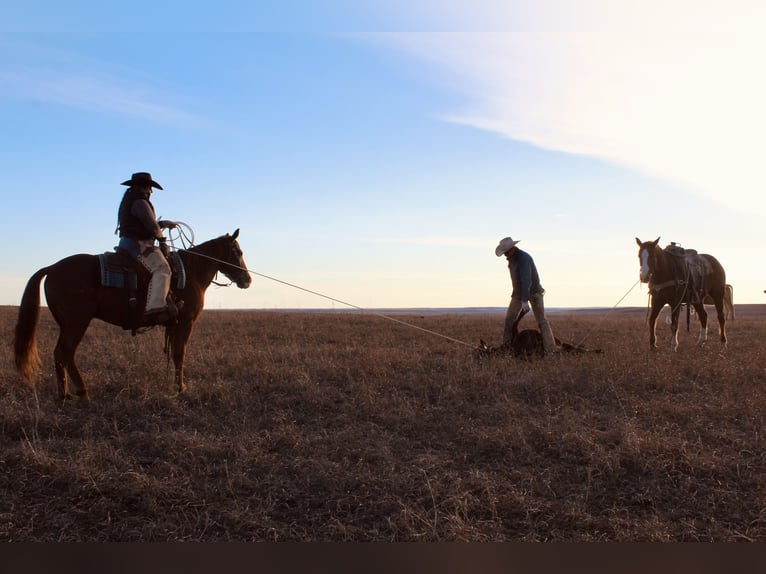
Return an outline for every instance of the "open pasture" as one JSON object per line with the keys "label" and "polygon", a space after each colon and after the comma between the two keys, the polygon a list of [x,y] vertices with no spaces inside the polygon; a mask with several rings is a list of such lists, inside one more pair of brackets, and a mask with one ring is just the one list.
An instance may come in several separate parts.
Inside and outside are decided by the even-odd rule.
{"label": "open pasture", "polygon": [[[91,325],[77,354],[92,402],[58,402],[52,360],[56,329],[47,309],[42,309],[39,348],[43,363],[35,393],[26,388],[14,368],[10,345],[18,308],[0,307],[0,332],[4,341],[0,371],[0,541],[766,541],[766,352],[766,313],[763,306],[741,306],[728,326],[730,347],[723,356],[714,337],[703,349],[695,345],[698,324],[693,318],[691,334],[682,323],[679,352],[668,354],[669,325],[658,324],[659,351],[648,350],[644,309],[549,314],[557,337],[604,349],[605,353],[525,361],[503,358],[475,361],[470,348],[372,315],[350,312],[204,311],[192,336],[187,357],[187,393],[176,395],[159,328],[137,337],[97,321]],[[500,342],[502,314],[428,314],[395,317],[469,343]]]}

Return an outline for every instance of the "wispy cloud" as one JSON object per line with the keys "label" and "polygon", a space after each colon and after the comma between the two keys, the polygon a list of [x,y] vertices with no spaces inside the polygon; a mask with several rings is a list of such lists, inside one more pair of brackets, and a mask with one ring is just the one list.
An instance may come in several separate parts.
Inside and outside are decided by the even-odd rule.
{"label": "wispy cloud", "polygon": [[[526,23],[535,31],[393,34],[382,36],[384,41],[431,65],[450,87],[468,97],[465,107],[442,114],[445,120],[497,133],[547,149],[591,156],[612,162],[676,183],[689,191],[729,204],[738,202],[747,209],[760,204],[766,178],[760,164],[760,147],[766,128],[766,83],[760,72],[766,53],[766,38],[754,23],[766,19],[766,8],[755,2],[709,3],[703,4],[674,1],[663,3],[663,12],[653,11],[654,2],[620,16],[600,0],[578,2],[574,26],[564,26],[560,13],[550,8],[565,8],[566,3],[543,1],[523,13],[518,6],[504,10],[499,3],[479,0],[478,14],[486,23],[495,9],[495,22]],[[450,13],[456,23],[460,11],[453,3]],[[426,0],[420,3],[421,12],[436,5]],[[466,22],[473,21],[465,7]],[[546,15],[554,25],[546,28]]]}
{"label": "wispy cloud", "polygon": [[40,103],[68,107],[92,112],[117,114],[155,123],[179,125],[197,124],[201,122],[201,118],[172,106],[159,103],[155,97],[145,91],[138,90],[125,84],[94,76],[71,74],[64,74],[51,70],[27,68],[20,70],[0,72],[0,85],[7,96],[22,98]]}

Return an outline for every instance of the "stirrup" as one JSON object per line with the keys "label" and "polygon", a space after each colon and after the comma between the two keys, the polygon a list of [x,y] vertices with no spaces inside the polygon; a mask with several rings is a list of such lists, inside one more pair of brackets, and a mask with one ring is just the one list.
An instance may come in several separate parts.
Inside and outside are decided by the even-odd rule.
{"label": "stirrup", "polygon": [[168,309],[164,309],[150,313],[144,313],[143,318],[143,322],[149,325],[164,325],[173,317]]}
{"label": "stirrup", "polygon": [[173,301],[172,298],[168,298],[167,305],[167,311],[171,317],[177,317],[180,311],[184,305],[184,300]]}

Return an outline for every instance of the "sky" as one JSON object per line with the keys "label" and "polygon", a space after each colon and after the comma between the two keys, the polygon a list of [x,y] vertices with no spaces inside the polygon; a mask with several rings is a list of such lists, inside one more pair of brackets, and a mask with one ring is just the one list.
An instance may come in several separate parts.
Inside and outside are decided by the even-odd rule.
{"label": "sky", "polygon": [[[187,223],[198,243],[240,229],[240,243],[255,281],[249,290],[210,286],[205,307],[271,309],[324,308],[504,307],[512,290],[505,259],[493,254],[499,239],[511,235],[536,261],[549,307],[647,306],[647,286],[638,284],[637,238],[676,243],[719,258],[734,289],[734,303],[766,303],[763,257],[764,175],[761,158],[766,127],[765,35],[766,5],[758,1],[655,1],[377,0],[184,3],[5,0],[0,7],[0,164],[4,179],[1,237],[0,305],[18,305],[27,279],[38,269],[74,253],[99,253],[114,248],[117,208],[125,188],[119,184],[136,171],[149,171],[164,188],[151,198],[160,217]],[[270,278],[326,295],[321,297]]]}

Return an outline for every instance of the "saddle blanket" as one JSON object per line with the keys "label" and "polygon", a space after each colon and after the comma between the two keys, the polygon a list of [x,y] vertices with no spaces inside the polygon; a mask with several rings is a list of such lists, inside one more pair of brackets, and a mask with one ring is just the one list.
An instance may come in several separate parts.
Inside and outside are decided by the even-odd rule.
{"label": "saddle blanket", "polygon": [[[130,268],[135,262],[128,257],[114,252],[106,252],[98,255],[101,273],[101,285],[105,287],[125,288],[129,286],[129,277],[133,277],[132,281],[136,281],[135,271]],[[182,289],[185,287],[186,279],[185,269],[178,251],[172,251],[169,256],[170,261],[173,272],[173,278],[175,289]],[[131,287],[136,288],[134,283]]]}

